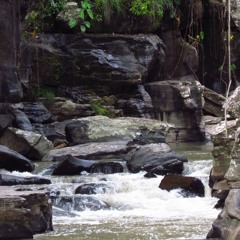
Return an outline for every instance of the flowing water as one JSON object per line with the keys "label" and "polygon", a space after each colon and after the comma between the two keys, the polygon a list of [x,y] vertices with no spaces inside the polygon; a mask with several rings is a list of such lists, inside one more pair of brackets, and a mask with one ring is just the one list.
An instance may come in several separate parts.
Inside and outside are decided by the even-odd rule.
{"label": "flowing water", "polygon": [[199,197],[185,198],[176,190],[169,192],[159,189],[158,187],[163,177],[159,176],[151,179],[144,178],[144,172],[134,174],[126,173],[105,175],[101,174],[94,174],[81,176],[65,177],[52,177],[54,187],[61,189],[61,192],[66,195],[72,195],[77,186],[82,184],[79,182],[92,183],[106,183],[108,187],[105,193],[101,191],[93,196],[106,202],[111,206],[111,210],[106,210],[92,211],[88,209],[80,212],[72,211],[75,215],[67,217],[53,217],[54,231],[47,233],[34,236],[36,240],[49,240],[54,239],[58,240],[67,239],[78,240],[76,239],[87,240],[159,240],[165,239],[172,240],[181,239],[196,240],[205,239],[213,221],[218,215],[219,211],[213,208],[217,201],[217,199],[211,197],[208,185],[208,178],[212,162],[211,155],[206,145],[196,144],[185,144],[170,146],[177,152],[187,156],[190,161],[185,166],[184,175],[199,177],[203,182],[205,186],[206,195],[203,199]]}

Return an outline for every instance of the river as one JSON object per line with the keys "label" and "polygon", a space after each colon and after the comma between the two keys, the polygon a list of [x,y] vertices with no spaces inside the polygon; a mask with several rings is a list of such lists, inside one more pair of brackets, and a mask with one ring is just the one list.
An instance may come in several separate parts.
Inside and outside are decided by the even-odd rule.
{"label": "river", "polygon": [[204,144],[194,143],[196,144],[176,144],[171,146],[173,150],[188,157],[189,162],[185,164],[184,174],[188,176],[194,176],[200,178],[205,186],[206,196],[203,198],[198,197],[188,198],[184,198],[178,190],[168,192],[158,188],[163,176],[159,176],[151,179],[144,178],[144,171],[137,174],[131,174],[127,172],[116,174],[105,175],[101,174],[93,174],[81,176],[65,177],[52,177],[52,181],[55,188],[61,189],[61,192],[67,195],[73,195],[73,192],[77,186],[82,185],[78,182],[93,183],[102,183],[107,184],[108,188],[105,194],[101,191],[94,196],[106,202],[111,206],[111,210],[106,210],[92,211],[88,209],[80,212],[72,211],[75,215],[67,217],[53,216],[54,231],[44,234],[35,235],[35,240],[50,240],[54,239],[58,240],[67,239],[78,240],[160,240],[164,239],[171,240],[199,240],[206,239],[206,236],[218,214],[220,211],[213,208],[217,201],[217,199],[211,197],[208,185],[208,178],[212,163],[212,158],[210,152],[211,147]]}

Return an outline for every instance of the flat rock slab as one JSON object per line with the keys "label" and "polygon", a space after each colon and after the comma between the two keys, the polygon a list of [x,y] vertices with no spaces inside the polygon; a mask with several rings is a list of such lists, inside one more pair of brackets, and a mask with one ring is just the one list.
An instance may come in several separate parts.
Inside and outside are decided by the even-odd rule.
{"label": "flat rock slab", "polygon": [[50,151],[42,160],[43,161],[56,161],[60,160],[61,162],[61,157],[64,156],[70,155],[76,157],[86,159],[105,159],[108,157],[114,157],[115,158],[127,152],[128,147],[127,145],[128,141],[114,141],[112,142],[102,142],[94,143],[96,142],[91,143],[81,144],[70,147],[68,147],[60,149],[55,149]]}

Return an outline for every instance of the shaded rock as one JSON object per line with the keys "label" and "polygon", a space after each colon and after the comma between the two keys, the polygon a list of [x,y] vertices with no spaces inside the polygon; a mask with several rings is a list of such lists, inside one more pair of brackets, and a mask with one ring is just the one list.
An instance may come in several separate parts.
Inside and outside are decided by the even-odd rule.
{"label": "shaded rock", "polygon": [[154,167],[148,171],[148,174],[149,176],[154,175],[165,175],[170,173],[171,174],[181,174],[183,172],[184,168],[184,166],[183,161],[181,161],[177,159],[171,159],[173,160],[169,160],[163,163],[162,165]]}
{"label": "shaded rock", "polygon": [[33,130],[32,125],[26,114],[22,111],[17,109],[13,109],[12,111],[11,109],[11,112],[15,118],[16,126],[20,129],[28,131],[32,131]]}
{"label": "shaded rock", "polygon": [[204,109],[205,114],[209,114],[213,116],[220,117],[224,117],[223,105],[226,99],[225,98],[225,97],[221,95],[206,87],[204,87],[203,95],[204,97],[204,106],[203,111]]}
{"label": "shaded rock", "polygon": [[23,110],[22,110],[27,116],[31,123],[46,123],[51,121],[51,114],[45,106],[40,102],[23,102]]}
{"label": "shaded rock", "polygon": [[116,162],[98,162],[96,163],[91,166],[90,173],[102,173],[106,174],[121,173],[123,172],[123,167],[120,163]]}
{"label": "shaded rock", "polygon": [[54,117],[52,117],[54,121],[63,121],[69,119],[79,118],[82,117],[86,117],[95,115],[95,113],[92,109],[90,104],[82,104],[76,103],[71,100],[63,98],[55,98],[52,104],[51,105],[50,110],[53,116]]}
{"label": "shaded rock", "polygon": [[22,172],[27,171],[31,172],[33,171],[35,167],[33,163],[31,161],[20,154],[12,150],[5,146],[1,145],[0,146],[0,167],[9,171],[18,171]]}
{"label": "shaded rock", "polygon": [[86,194],[88,195],[93,194],[97,194],[101,193],[99,194],[106,193],[108,191],[109,187],[105,184],[99,183],[101,184],[94,183],[90,183],[88,184],[84,184],[76,188],[75,193],[76,194]]}
{"label": "shaded rock", "polygon": [[20,23],[19,19],[20,13],[20,2],[18,1],[8,2],[10,1],[0,1],[0,20],[1,24],[0,35],[0,40],[1,44],[0,49],[1,54],[0,65],[0,83],[1,81],[0,90],[0,102],[16,102],[20,101],[23,96],[23,90],[19,79],[17,74],[18,52],[19,47],[20,43]]}
{"label": "shaded rock", "polygon": [[97,198],[90,196],[83,196],[75,195],[73,196],[60,196],[57,198],[55,200],[53,204],[55,206],[63,209],[66,211],[79,211],[90,210],[94,211],[106,209],[108,209],[111,207],[105,202],[97,199]]}
{"label": "shaded rock", "polygon": [[14,128],[8,128],[1,137],[0,140],[0,144],[2,144],[8,147],[33,160],[41,160],[52,148],[53,150],[53,144],[44,136],[43,135],[28,131],[26,131]]}
{"label": "shaded rock", "polygon": [[161,182],[159,186],[161,189],[170,191],[171,190],[180,188],[181,190],[182,188],[182,194],[187,197],[191,196],[195,196],[204,197],[205,191],[204,185],[203,184],[200,179],[194,177],[190,177],[177,175],[166,175]]}
{"label": "shaded rock", "polygon": [[4,174],[0,174],[0,185],[3,186],[21,185],[25,185],[40,184],[51,184],[51,180],[45,178],[35,177],[22,177],[10,175]]}
{"label": "shaded rock", "polygon": [[68,155],[72,155],[72,156],[84,159],[99,159],[97,160],[106,159],[123,159],[123,158],[128,151],[129,147],[127,145],[128,141],[113,141],[111,142],[95,142],[77,145],[60,149],[56,149],[52,150],[46,155],[44,157],[41,161],[61,161],[61,157],[64,156]]}
{"label": "shaded rock", "polygon": [[50,124],[38,125],[34,125],[34,130],[35,132],[39,132],[43,135],[47,137],[50,141],[54,142],[55,139],[65,139],[66,137],[65,131],[65,127],[67,124],[72,122],[72,120],[65,120],[65,121],[49,123]]}
{"label": "shaded rock", "polygon": [[16,191],[15,188],[10,187],[6,187],[0,186],[0,239],[33,239],[33,234],[46,232],[47,231],[52,230],[52,210],[51,201],[49,201],[49,197],[47,191]]}
{"label": "shaded rock", "polygon": [[92,165],[96,163],[95,161],[89,160],[85,160],[74,157],[70,155],[68,155],[61,158],[62,161],[55,166],[53,171],[52,175],[77,175],[81,173],[82,171],[86,171],[89,172],[91,168]]}
{"label": "shaded rock", "polygon": [[[29,44],[34,52],[38,50],[39,54],[38,59],[41,63],[41,67],[38,72],[41,83],[54,86],[58,85],[62,85],[67,82],[70,85],[76,85],[76,78],[78,85],[92,85],[93,80],[95,85],[106,85],[109,89],[120,90],[122,86],[132,86],[140,84],[146,79],[149,69],[153,65],[159,65],[164,57],[162,46],[162,42],[157,35],[148,35],[142,34],[138,35],[102,34],[43,34]],[[35,73],[32,80],[37,79]],[[33,73],[37,72],[33,68]],[[34,68],[38,65],[34,64]],[[38,60],[34,59],[35,63]]]}
{"label": "shaded rock", "polygon": [[169,130],[172,126],[169,124],[155,120],[141,118],[122,117],[124,118],[111,119],[107,117],[101,116],[95,116],[74,120],[73,122],[66,125],[66,136],[67,140],[71,143],[75,143],[96,142],[106,141],[125,140],[123,139],[130,140],[137,138],[138,139],[144,139],[145,141],[160,142],[165,142],[165,137]]}
{"label": "shaded rock", "polygon": [[139,146],[136,150],[135,149],[127,162],[127,166],[130,172],[138,172],[142,170],[149,171],[154,171],[152,172],[158,174],[156,173],[165,174],[175,170],[174,169],[173,167],[171,171],[171,166],[177,165],[179,170],[183,169],[183,163],[187,161],[188,160],[184,157],[178,155],[170,149],[169,145],[165,143],[151,143],[153,144],[149,144],[141,146]]}
{"label": "shaded rock", "polygon": [[218,217],[214,222],[212,226],[212,228],[209,232],[207,236],[207,239],[215,238],[224,239],[239,239],[240,237],[240,189],[234,189],[229,192],[228,196],[225,201],[225,205],[224,208],[218,216]]}
{"label": "shaded rock", "polygon": [[13,124],[13,121],[14,119],[12,115],[10,114],[0,114],[0,136],[9,126],[10,128]]}
{"label": "shaded rock", "polygon": [[60,163],[55,166],[52,175],[77,175],[84,171],[91,173],[103,173],[108,174],[112,173],[123,172],[123,167],[120,163],[114,162],[98,162],[91,160],[86,160],[77,158],[70,155],[66,156],[61,157],[62,161]]}

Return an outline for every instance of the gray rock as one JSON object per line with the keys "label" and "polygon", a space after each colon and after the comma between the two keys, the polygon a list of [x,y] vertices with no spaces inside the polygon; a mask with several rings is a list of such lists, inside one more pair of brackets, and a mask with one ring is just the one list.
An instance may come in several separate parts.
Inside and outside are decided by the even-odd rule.
{"label": "gray rock", "polygon": [[123,172],[123,167],[120,163],[116,162],[101,162],[90,160],[81,159],[68,155],[69,156],[64,156],[60,157],[61,161],[61,162],[57,164],[54,168],[52,175],[78,175],[82,173],[80,172],[99,173],[111,174],[114,173]]}
{"label": "gray rock", "polygon": [[225,201],[225,205],[223,210],[221,212],[218,217],[214,222],[212,226],[212,228],[209,232],[207,236],[207,239],[215,238],[232,240],[239,239],[240,237],[240,189],[234,189],[229,192],[228,196]]}
{"label": "gray rock", "polygon": [[0,140],[0,144],[4,145],[16,151],[30,159],[35,160],[41,160],[52,148],[53,150],[53,145],[51,141],[50,141],[44,136],[43,135],[28,131],[26,131],[14,128],[8,128],[1,137]]}
{"label": "gray rock", "polygon": [[[30,45],[34,52],[38,49],[39,53],[38,60],[43,64],[39,70],[39,76],[43,84],[52,85],[62,85],[66,82],[73,85],[75,80],[78,79],[78,85],[84,84],[89,85],[106,85],[110,88],[118,89],[115,86],[131,86],[141,84],[147,77],[149,69],[153,65],[159,66],[160,62],[164,57],[162,46],[162,42],[157,35],[147,35],[143,34],[139,35],[99,34],[50,34],[39,35],[39,39],[35,39]],[[33,79],[37,78],[34,74]]]}
{"label": "gray rock", "polygon": [[95,142],[83,144],[67,147],[60,149],[54,149],[52,150],[47,154],[43,157],[42,161],[61,161],[61,157],[63,157],[69,155],[80,158],[85,159],[122,159],[124,155],[128,152],[128,147],[127,145],[128,141],[114,141],[110,142]]}
{"label": "gray rock", "polygon": [[110,207],[106,202],[99,200],[95,197],[89,196],[85,196],[76,195],[72,196],[60,196],[56,198],[53,204],[55,206],[63,209],[66,211],[74,211],[72,210],[78,211],[91,210],[95,211],[105,209],[109,209]]}
{"label": "gray rock", "polygon": [[168,142],[183,141],[200,141],[204,139],[204,129],[201,123],[203,103],[202,93],[203,89],[199,82],[189,75],[179,78],[172,79],[164,81],[159,81],[145,84],[145,88],[151,97],[155,114],[155,118],[161,121],[164,121],[174,125],[174,128],[170,132],[167,139]]}
{"label": "gray rock", "polygon": [[51,182],[51,180],[45,178],[37,177],[22,177],[11,175],[4,174],[0,174],[0,185],[3,186],[21,185],[25,185],[40,184],[50,184]]}
{"label": "gray rock", "polygon": [[[142,170],[149,171],[153,171],[154,173],[154,168],[155,168],[156,173],[158,172],[156,168],[155,167],[158,167],[158,171],[162,170],[163,173],[165,170],[167,174],[168,173],[171,172],[171,168],[167,169],[167,164],[171,159],[171,163],[180,161],[182,166],[184,161],[185,163],[187,160],[186,158],[176,154],[175,152],[171,151],[171,150],[168,144],[164,143],[157,143],[153,144],[149,144],[137,147],[135,151],[134,149],[132,154],[127,162],[127,166],[130,172],[138,172]],[[162,169],[160,169],[159,168],[162,165]],[[181,168],[183,171],[183,166]]]}
{"label": "gray rock", "polygon": [[165,137],[172,126],[170,124],[151,119],[126,117],[121,118],[111,119],[107,117],[101,116],[94,116],[92,117],[83,118],[72,121],[73,122],[66,125],[66,137],[69,142],[75,144],[79,143],[107,141],[126,140],[140,139],[147,142],[165,142]]}
{"label": "gray rock", "polygon": [[52,206],[49,197],[48,193],[45,191],[19,191],[15,188],[5,187],[1,186],[0,189],[0,239],[33,239],[33,234],[39,233],[43,233],[47,231],[52,230]]}
{"label": "gray rock", "polygon": [[0,168],[2,168],[11,171],[18,171],[22,172],[27,171],[31,172],[33,171],[35,167],[33,163],[22,155],[12,150],[5,146],[1,145],[0,146]]}

